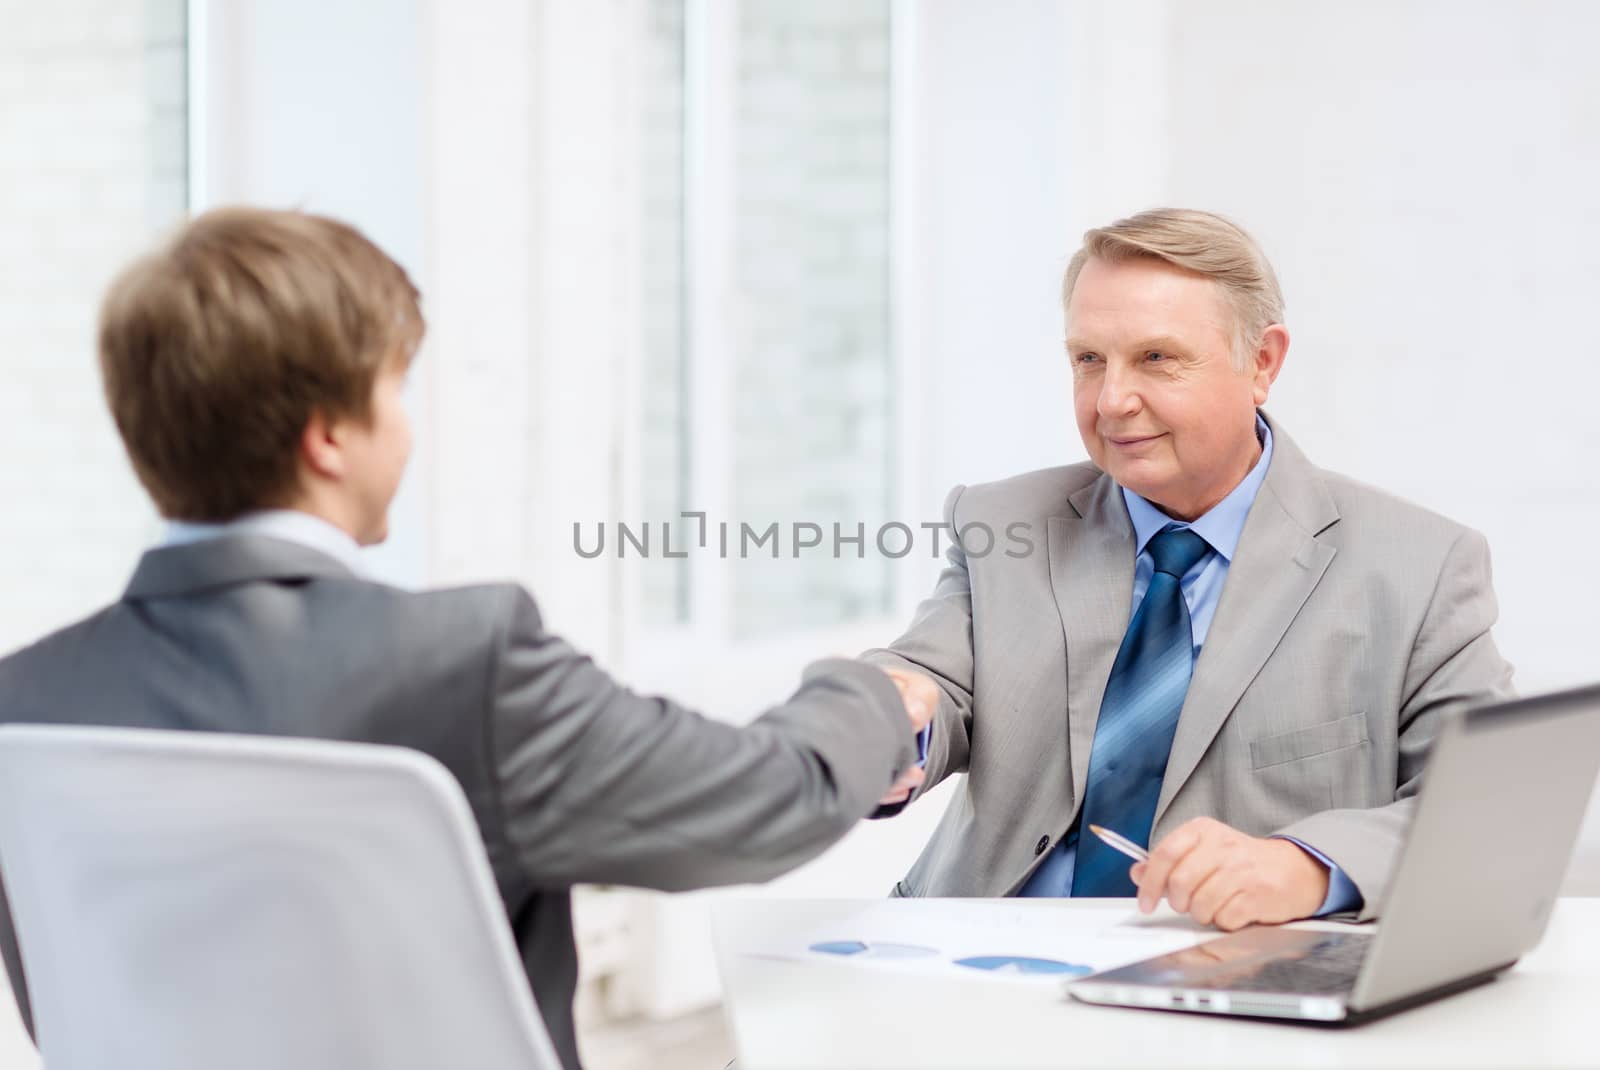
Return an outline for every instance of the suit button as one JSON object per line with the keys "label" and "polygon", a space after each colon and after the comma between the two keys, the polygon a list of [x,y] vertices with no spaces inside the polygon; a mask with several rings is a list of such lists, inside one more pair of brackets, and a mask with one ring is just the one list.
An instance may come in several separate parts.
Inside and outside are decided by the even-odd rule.
{"label": "suit button", "polygon": [[1045,851],[1049,844],[1049,836],[1041,836],[1035,847],[1035,856],[1041,855]]}

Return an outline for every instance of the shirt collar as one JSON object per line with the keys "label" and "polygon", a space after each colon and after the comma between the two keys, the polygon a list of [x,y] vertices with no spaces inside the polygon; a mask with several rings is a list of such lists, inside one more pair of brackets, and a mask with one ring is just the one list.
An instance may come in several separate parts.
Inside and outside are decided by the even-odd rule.
{"label": "shirt collar", "polygon": [[363,574],[359,544],[347,532],[327,521],[307,513],[294,510],[266,510],[246,514],[225,523],[200,523],[170,520],[161,539],[161,546],[179,546],[233,535],[253,535],[273,537],[298,544],[330,556],[358,575]]}
{"label": "shirt collar", "polygon": [[[1263,450],[1257,463],[1242,481],[1221,501],[1192,523],[1179,523],[1179,527],[1189,527],[1202,537],[1218,554],[1231,563],[1253,502],[1266,476],[1273,450],[1271,429],[1258,413],[1256,417],[1256,433]],[[1149,541],[1174,520],[1151,503],[1123,486],[1122,492],[1136,535],[1136,554],[1143,553]]]}

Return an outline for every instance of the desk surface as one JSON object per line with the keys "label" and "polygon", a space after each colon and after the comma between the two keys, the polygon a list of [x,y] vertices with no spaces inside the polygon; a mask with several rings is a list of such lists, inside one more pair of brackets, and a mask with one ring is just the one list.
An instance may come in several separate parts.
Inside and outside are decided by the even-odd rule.
{"label": "desk surface", "polygon": [[[727,1006],[742,1070],[814,1067],[1157,1067],[1600,1066],[1600,899],[1562,899],[1541,945],[1496,982],[1359,1027],[1335,1030],[1170,1013],[1095,1007],[1064,999],[1055,985],[1025,985],[889,974],[842,965],[773,959],[752,953],[772,946],[774,933],[804,934],[860,908],[850,901],[766,900],[730,903],[719,909],[714,928]],[[1041,925],[1060,912],[1095,911],[1112,923],[1129,914],[1127,901],[1041,900],[965,901],[971,909],[1038,910]]]}

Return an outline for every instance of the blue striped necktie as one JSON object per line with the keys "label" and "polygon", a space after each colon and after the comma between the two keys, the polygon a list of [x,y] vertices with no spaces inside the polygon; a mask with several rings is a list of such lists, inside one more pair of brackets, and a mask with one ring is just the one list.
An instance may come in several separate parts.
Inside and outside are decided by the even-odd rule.
{"label": "blue striped necktie", "polygon": [[[1203,538],[1191,530],[1167,526],[1147,544],[1155,569],[1148,589],[1127,630],[1110,675],[1095,730],[1079,827],[1097,824],[1117,832],[1140,845],[1148,846],[1156,807],[1177,724],[1193,669],[1193,637],[1189,612],[1181,588],[1181,578],[1211,550]],[[1071,896],[1126,897],[1136,894],[1128,873],[1130,861],[1092,835],[1078,836]]]}

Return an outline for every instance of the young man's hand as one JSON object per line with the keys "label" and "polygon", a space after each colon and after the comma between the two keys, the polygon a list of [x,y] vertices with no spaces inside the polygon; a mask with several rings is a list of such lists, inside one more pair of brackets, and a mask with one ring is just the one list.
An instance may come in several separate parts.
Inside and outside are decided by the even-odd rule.
{"label": "young man's hand", "polygon": [[[914,733],[922,733],[931,722],[939,703],[940,691],[932,679],[922,673],[882,666],[884,672],[893,680],[899,690]],[[911,767],[904,771],[885,795],[879,801],[880,805],[895,805],[906,801],[926,777],[921,767]]]}

